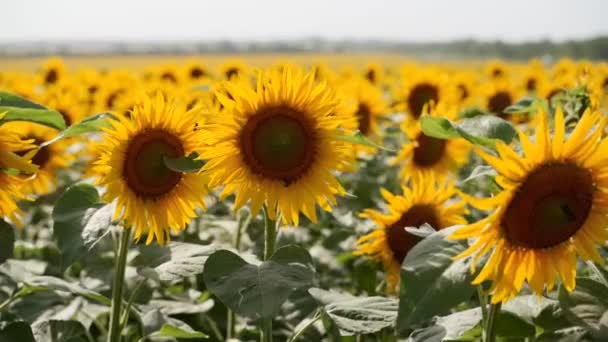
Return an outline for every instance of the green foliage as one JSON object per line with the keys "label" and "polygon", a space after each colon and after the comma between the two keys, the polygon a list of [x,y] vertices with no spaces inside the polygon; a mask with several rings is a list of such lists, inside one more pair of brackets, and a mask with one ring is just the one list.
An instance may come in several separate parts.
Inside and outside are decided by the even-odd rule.
{"label": "green foliage", "polygon": [[42,146],[46,146],[51,144],[59,140],[66,138],[75,137],[87,133],[95,132],[99,132],[104,127],[109,127],[110,125],[108,121],[110,119],[117,119],[114,115],[110,113],[101,113],[99,114],[93,115],[77,123],[70,126],[64,130],[58,135],[53,139],[42,144]]}
{"label": "green foliage", "polygon": [[[3,91],[0,91],[0,125],[6,122],[15,121],[27,121],[43,125],[60,130],[65,128],[66,125],[62,115],[56,111],[50,110],[43,106],[20,97],[14,94]],[[5,113],[4,117],[1,113]]]}
{"label": "green foliage", "polygon": [[324,311],[338,327],[342,336],[351,336],[357,334],[369,334],[378,332],[385,328],[394,327],[397,316],[397,299],[378,296],[368,297],[357,297],[347,294],[324,290],[317,288],[312,288],[308,291],[317,301],[322,306]]}
{"label": "green foliage", "polygon": [[15,239],[14,228],[9,224],[3,220],[0,219],[0,264],[13,256],[13,254]]}
{"label": "green foliage", "polygon": [[457,123],[450,122],[447,118],[428,116],[424,115],[420,119],[423,132],[428,136],[441,139],[448,139],[463,138],[474,144],[486,147],[486,148],[495,149],[495,140],[498,139],[508,144],[511,142],[516,133],[512,125],[507,121],[493,115],[483,115],[467,118]]}
{"label": "green foliage", "polygon": [[436,232],[422,240],[410,250],[403,262],[401,269],[401,276],[399,302],[399,313],[397,323],[397,329],[402,332],[435,316],[449,311],[460,303],[470,298],[475,289],[471,284],[472,277],[469,270],[469,260],[452,261],[454,257],[466,249],[465,244],[460,241],[450,241],[445,238],[458,227],[450,227]]}
{"label": "green foliage", "polygon": [[204,164],[202,160],[198,159],[198,154],[193,152],[189,155],[181,158],[175,159],[168,158],[165,156],[163,157],[163,161],[166,167],[174,171],[188,173],[194,173],[199,171]]}
{"label": "green foliage", "polygon": [[212,254],[207,261],[203,275],[206,284],[211,292],[215,295],[226,305],[240,315],[256,319],[271,318],[277,315],[281,306],[287,299],[290,293],[296,289],[305,289],[311,286],[314,270],[311,257],[305,249],[291,244],[278,249],[269,260],[257,265],[249,263],[238,255],[227,250],[219,250]]}

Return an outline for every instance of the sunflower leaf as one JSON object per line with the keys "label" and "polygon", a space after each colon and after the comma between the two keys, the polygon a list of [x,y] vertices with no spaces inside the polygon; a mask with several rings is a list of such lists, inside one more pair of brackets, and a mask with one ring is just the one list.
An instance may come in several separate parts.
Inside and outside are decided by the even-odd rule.
{"label": "sunflower leaf", "polygon": [[458,123],[454,123],[445,118],[424,115],[420,118],[422,130],[427,136],[442,139],[448,139],[463,138],[474,144],[486,147],[486,148],[495,149],[495,140],[498,139],[503,141],[509,145],[516,133],[512,125],[505,120],[493,115],[481,115],[465,119]]}
{"label": "sunflower leaf", "polygon": [[68,341],[88,341],[86,329],[80,322],[73,320],[49,320],[47,321],[36,322],[32,327],[33,334],[36,341],[41,342]]}
{"label": "sunflower leaf", "polygon": [[0,91],[0,106],[5,107],[27,108],[36,109],[40,109],[44,110],[48,108],[19,96],[15,94],[4,91]]}
{"label": "sunflower leaf", "polygon": [[374,142],[367,138],[364,134],[359,131],[356,131],[352,134],[339,134],[334,136],[338,139],[355,144],[379,149],[391,152],[395,152],[395,150],[388,148]]}
{"label": "sunflower leaf", "polygon": [[197,159],[198,155],[195,151],[189,155],[185,157],[174,159],[163,156],[163,161],[166,167],[172,170],[177,172],[190,173],[195,173],[199,171],[202,167],[204,165],[204,161]]}
{"label": "sunflower leaf", "polygon": [[158,334],[160,336],[173,337],[183,339],[192,339],[209,338],[209,336],[201,332],[196,331],[178,327],[170,324],[164,324],[161,328]]}
{"label": "sunflower leaf", "polygon": [[569,319],[573,324],[582,326],[588,330],[597,340],[608,340],[608,288],[600,281],[594,279],[583,277],[576,277],[576,287],[572,292],[568,292],[564,286],[560,287],[558,299],[561,307],[565,313],[565,317]]}
{"label": "sunflower leaf", "polygon": [[[101,232],[109,226],[110,218],[102,217],[97,212],[106,205],[100,203],[101,200],[97,191],[92,185],[84,184],[77,184],[67,189],[60,197],[57,201],[52,214],[54,223],[53,228],[53,233],[62,256],[62,269],[65,269],[78,260],[87,253],[87,244],[85,244],[85,237],[88,243],[94,244],[97,240],[92,236],[104,236]],[[103,212],[105,216],[112,216],[112,211],[107,209]],[[86,226],[92,218],[95,218],[89,226]]]}
{"label": "sunflower leaf", "polygon": [[116,119],[116,116],[110,113],[101,113],[89,117],[77,123],[72,125],[63,131],[53,139],[45,142],[41,144],[41,148],[42,147],[49,145],[59,140],[66,138],[78,136],[85,133],[96,132],[100,131],[102,127],[108,127],[109,125],[108,119]]}
{"label": "sunflower leaf", "polygon": [[466,247],[462,241],[450,241],[445,238],[459,227],[454,226],[436,232],[419,242],[409,251],[402,264],[401,269],[399,312],[397,323],[397,329],[404,332],[413,325],[426,321],[434,316],[447,312],[453,307],[469,298],[474,291],[474,287],[470,283],[472,279],[469,269],[470,259],[453,261],[453,257],[464,251]]}
{"label": "sunflower leaf", "polygon": [[248,263],[238,255],[226,250],[219,250],[212,254],[207,261],[203,274],[203,278],[210,292],[217,296],[223,303],[239,315],[255,319],[274,317],[279,313],[281,306],[293,291],[299,289],[306,289],[312,286],[314,270],[311,257],[307,250],[295,245],[288,245],[278,249],[270,259],[258,265]]}
{"label": "sunflower leaf", "polygon": [[12,322],[2,322],[0,325],[0,341],[9,341],[32,342],[36,342],[31,328],[29,323],[22,321],[16,321]]}
{"label": "sunflower leaf", "polygon": [[531,112],[535,110],[537,106],[538,99],[531,97],[524,97],[515,103],[505,108],[504,112],[512,114],[522,114]]}
{"label": "sunflower leaf", "polygon": [[316,288],[312,288],[307,291],[323,306],[325,312],[339,328],[342,336],[349,336],[357,334],[373,334],[385,328],[394,326],[397,315],[397,310],[398,304],[396,300],[390,297],[373,296],[371,297],[356,297],[349,294],[339,293]]}
{"label": "sunflower leaf", "polygon": [[93,300],[105,305],[110,305],[111,303],[110,299],[99,293],[88,289],[79,284],[69,282],[62,279],[50,276],[38,276],[26,280],[27,287],[32,287],[36,289],[45,289],[55,291],[68,292],[88,299]]}
{"label": "sunflower leaf", "polygon": [[4,106],[0,106],[0,114],[5,113],[5,115],[0,118],[0,125],[12,121],[24,121],[39,124],[59,130],[65,129],[66,125],[63,116],[58,112],[48,109],[26,108]]}

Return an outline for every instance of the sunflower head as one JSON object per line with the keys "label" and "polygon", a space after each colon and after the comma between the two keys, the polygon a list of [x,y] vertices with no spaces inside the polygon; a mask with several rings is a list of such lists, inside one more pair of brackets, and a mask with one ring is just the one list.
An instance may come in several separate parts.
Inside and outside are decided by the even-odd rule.
{"label": "sunflower head", "polygon": [[205,176],[199,174],[183,173],[170,169],[164,161],[168,158],[181,158],[196,151],[201,144],[195,129],[198,116],[192,111],[186,111],[184,106],[165,101],[162,95],[158,94],[151,98],[146,98],[134,107],[130,118],[121,116],[111,122],[111,127],[104,129],[105,136],[95,149],[99,153],[98,158],[93,164],[92,171],[98,178],[98,184],[108,188],[103,199],[109,202],[116,201],[118,205],[115,214],[115,219],[124,219],[126,226],[135,228],[135,238],[139,239],[143,233],[147,234],[147,244],[155,240],[161,245],[170,238],[169,230],[176,232],[185,227],[195,215],[195,207],[204,208],[203,196],[207,191]]}
{"label": "sunflower head", "polygon": [[490,210],[490,214],[484,219],[457,230],[450,238],[455,239],[476,238],[475,242],[459,257],[474,255],[473,266],[484,255],[491,253],[483,268],[474,281],[475,285],[487,280],[492,282],[491,293],[493,302],[503,302],[517,295],[526,281],[539,296],[546,290],[552,290],[558,276],[568,291],[574,290],[577,254],[586,260],[603,261],[595,246],[608,240],[608,232],[605,228],[608,223],[606,204],[608,199],[608,161],[607,157],[608,139],[602,137],[607,118],[598,112],[586,112],[567,138],[563,112],[559,108],[555,115],[554,137],[550,136],[547,115],[541,111],[533,145],[530,138],[520,131],[519,134],[523,155],[517,153],[503,143],[497,142],[498,157],[479,150],[479,155],[498,171],[496,181],[502,189],[500,193],[491,198],[484,199],[466,198],[472,205],[483,210]]}
{"label": "sunflower head", "polygon": [[522,88],[517,86],[505,79],[501,79],[499,80],[491,81],[483,85],[481,90],[483,102],[482,104],[485,109],[489,112],[499,116],[504,119],[509,120],[522,120],[525,115],[519,115],[515,116],[505,111],[507,107],[511,106],[522,97],[523,97],[524,93]]}
{"label": "sunflower head", "polygon": [[315,84],[313,73],[305,73],[301,70],[286,66],[281,72],[274,70],[259,75],[254,89],[248,82],[228,82],[224,84],[225,90],[215,94],[224,107],[222,114],[206,117],[207,122],[202,129],[202,138],[208,145],[200,157],[208,160],[202,171],[210,177],[210,186],[224,185],[223,196],[236,192],[235,210],[251,200],[252,211],[256,213],[265,204],[273,216],[280,211],[284,223],[298,225],[300,211],[312,220],[316,220],[316,204],[327,210],[335,203],[335,195],[343,194],[344,190],[331,172],[344,168],[352,162],[352,146],[337,137],[341,125],[348,119],[336,113],[337,100],[325,84]]}
{"label": "sunflower head", "polygon": [[[403,180],[407,180],[412,174],[421,173],[433,173],[441,177],[451,176],[460,167],[467,162],[470,151],[470,145],[465,139],[451,139],[447,140],[426,136],[422,130],[420,122],[412,123],[408,121],[404,121],[401,125],[401,129],[406,135],[408,142],[404,144],[397,156],[393,159],[392,164],[402,164],[401,176]],[[424,111],[424,115],[439,117],[443,117],[451,120],[455,120],[457,115],[457,107],[443,103],[440,103],[434,106],[427,106]]]}
{"label": "sunflower head", "polygon": [[374,231],[360,238],[357,242],[357,249],[356,254],[372,256],[382,262],[387,275],[388,290],[392,292],[396,289],[399,279],[399,269],[408,252],[419,242],[420,238],[406,231],[405,227],[413,227],[417,228],[428,223],[433,229],[438,230],[454,225],[467,223],[463,216],[467,213],[464,201],[452,201],[457,193],[452,182],[438,181],[433,174],[415,176],[409,186],[402,186],[403,195],[395,195],[382,188],[381,193],[386,202],[388,212],[384,213],[373,209],[367,209],[359,216],[371,219],[377,227]]}
{"label": "sunflower head", "polygon": [[42,85],[49,86],[55,84],[65,76],[67,68],[63,59],[57,57],[53,57],[45,61],[40,72],[40,75],[42,79]]}

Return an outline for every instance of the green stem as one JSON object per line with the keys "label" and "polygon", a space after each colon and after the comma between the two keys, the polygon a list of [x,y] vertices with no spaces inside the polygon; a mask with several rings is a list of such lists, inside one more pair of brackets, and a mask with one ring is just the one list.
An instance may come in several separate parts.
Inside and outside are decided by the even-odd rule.
{"label": "green stem", "polygon": [[496,319],[501,308],[501,302],[495,304],[491,304],[490,307],[485,328],[485,334],[486,338],[485,342],[495,342],[495,327]]}
{"label": "green stem", "polygon": [[119,342],[121,337],[120,325],[121,307],[122,303],[124,279],[126,266],[127,255],[131,233],[130,229],[122,228],[120,234],[121,235],[115,262],[115,271],[113,284],[112,299],[110,329],[109,328],[108,342]]}
{"label": "green stem", "polygon": [[[238,224],[237,225],[237,229],[235,237],[234,246],[237,251],[240,251],[240,248],[243,231],[247,228],[251,220],[251,215],[245,212],[246,217],[241,220],[242,216],[237,220]],[[236,318],[234,312],[228,308],[227,315],[226,340],[230,339],[235,336],[235,322]],[[245,211],[241,211],[242,214]]]}
{"label": "green stem", "polygon": [[482,286],[478,284],[477,289],[477,293],[481,311],[482,315],[482,327],[485,327],[486,322],[487,318],[487,299]]}
{"label": "green stem", "polygon": [[145,282],[145,279],[142,279],[136,286],[133,290],[123,313],[119,330],[122,331],[128,322],[131,313],[131,309],[134,302],[135,298],[141,287]]}
{"label": "green stem", "polygon": [[[264,258],[265,261],[270,259],[274,252],[277,234],[277,225],[275,221],[271,219],[267,207],[264,207],[265,231]],[[263,320],[262,325],[261,338],[262,342],[272,342],[272,318],[268,318]]]}
{"label": "green stem", "polygon": [[277,231],[276,222],[269,217],[268,210],[265,206],[264,210],[265,226],[265,234],[264,257],[264,261],[269,260],[273,253],[274,253],[276,240],[277,236]]}

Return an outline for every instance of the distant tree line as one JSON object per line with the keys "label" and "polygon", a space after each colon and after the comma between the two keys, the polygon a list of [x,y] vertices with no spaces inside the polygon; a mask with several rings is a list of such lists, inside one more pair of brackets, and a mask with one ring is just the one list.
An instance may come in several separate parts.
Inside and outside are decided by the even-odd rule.
{"label": "distant tree line", "polygon": [[522,60],[540,56],[550,58],[570,57],[577,59],[608,60],[608,35],[590,39],[555,42],[547,40],[519,43],[507,43],[502,41],[484,42],[473,40],[459,40],[450,42],[418,43],[376,40],[348,40],[336,41],[317,38],[263,42],[237,42],[224,40],[211,42],[192,41],[139,43],[135,42],[37,42],[12,44],[10,43],[0,44],[0,56],[81,55],[115,55],[180,54],[231,53],[341,53],[357,52],[368,53],[397,53],[414,57],[435,59],[452,58],[485,58],[498,57],[508,59]]}

